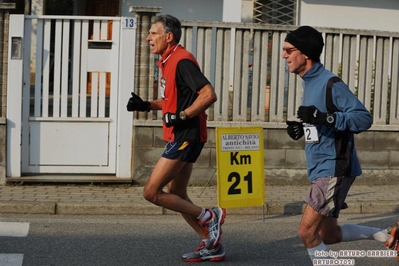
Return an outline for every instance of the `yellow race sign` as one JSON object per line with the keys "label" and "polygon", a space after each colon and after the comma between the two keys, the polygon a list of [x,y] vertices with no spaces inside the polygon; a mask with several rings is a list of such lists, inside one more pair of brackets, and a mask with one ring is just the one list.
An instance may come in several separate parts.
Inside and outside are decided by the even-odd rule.
{"label": "yellow race sign", "polygon": [[227,127],[225,128],[216,128],[216,143],[218,198],[218,206],[225,208],[229,208],[255,206],[259,206],[264,205],[265,201],[264,168],[264,162],[263,127]]}

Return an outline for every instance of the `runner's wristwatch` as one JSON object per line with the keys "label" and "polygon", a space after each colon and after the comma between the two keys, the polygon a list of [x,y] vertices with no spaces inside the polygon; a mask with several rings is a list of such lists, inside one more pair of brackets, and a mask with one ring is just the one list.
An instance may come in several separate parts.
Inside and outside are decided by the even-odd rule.
{"label": "runner's wristwatch", "polygon": [[331,114],[327,114],[326,120],[329,124],[333,124],[335,120],[333,115]]}
{"label": "runner's wristwatch", "polygon": [[182,120],[186,120],[187,119],[187,115],[185,111],[181,111],[179,114],[179,118]]}

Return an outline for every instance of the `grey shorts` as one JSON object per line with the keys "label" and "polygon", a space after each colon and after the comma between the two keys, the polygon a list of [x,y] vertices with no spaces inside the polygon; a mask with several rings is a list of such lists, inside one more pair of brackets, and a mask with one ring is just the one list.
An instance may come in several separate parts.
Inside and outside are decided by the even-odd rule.
{"label": "grey shorts", "polygon": [[311,189],[304,201],[311,207],[322,215],[324,216],[338,218],[340,210],[348,208],[347,204],[345,202],[346,197],[350,188],[356,177],[347,177],[343,176],[341,177],[328,177],[318,178],[314,180],[311,184]]}

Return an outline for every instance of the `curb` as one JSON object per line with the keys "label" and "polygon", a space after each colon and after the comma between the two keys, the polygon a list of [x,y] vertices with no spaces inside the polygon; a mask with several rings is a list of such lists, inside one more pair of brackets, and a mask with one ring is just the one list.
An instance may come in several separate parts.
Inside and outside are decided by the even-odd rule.
{"label": "curb", "polygon": [[79,203],[70,202],[68,203],[56,203],[56,210],[55,214],[64,215],[162,215],[162,208],[158,206],[147,204],[149,205],[134,205],[130,204],[110,203]]}
{"label": "curb", "polygon": [[0,202],[0,213],[3,214],[55,214],[55,203],[47,202],[13,202],[7,201],[9,202]]}
{"label": "curb", "polygon": [[[39,214],[62,215],[176,215],[177,213],[152,204],[104,203],[60,202],[39,202],[17,201],[13,202],[7,201],[0,201],[0,214]],[[305,205],[303,202],[271,202],[261,206],[257,206],[241,208],[229,208],[227,211],[229,215],[302,215]],[[374,214],[399,213],[399,204],[391,202],[365,203],[364,202],[348,202],[349,208],[341,212],[344,214]]]}

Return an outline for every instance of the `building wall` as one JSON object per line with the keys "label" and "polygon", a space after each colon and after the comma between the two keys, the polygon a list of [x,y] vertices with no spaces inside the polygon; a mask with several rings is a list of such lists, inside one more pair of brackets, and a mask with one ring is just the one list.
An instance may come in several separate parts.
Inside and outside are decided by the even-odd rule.
{"label": "building wall", "polygon": [[[367,0],[360,1],[358,0],[298,0],[298,25],[308,25],[320,27],[328,27],[358,29],[390,31],[398,31],[397,25],[399,24],[399,1],[395,0],[379,0],[381,1]],[[130,6],[157,6],[162,7],[162,14],[170,14],[175,16],[182,20],[222,21],[229,22],[252,22],[253,10],[253,0],[205,0],[201,1],[189,0],[176,0],[172,1],[158,0],[130,0],[121,2],[121,16],[131,16],[129,9]]]}
{"label": "building wall", "polygon": [[172,1],[158,0],[131,0],[121,2],[121,12],[122,16],[131,16],[128,9],[132,6],[155,6],[162,7],[162,12],[159,14],[170,14],[182,20],[220,21],[229,22],[252,22],[252,16],[253,0],[204,0],[200,1],[192,0],[176,0]]}
{"label": "building wall", "polygon": [[[304,185],[308,184],[306,171],[306,159],[304,149],[304,139],[297,141],[292,140],[286,133],[286,129],[268,129],[264,128],[264,149],[265,185]],[[399,173],[399,137],[397,132],[389,132],[368,131],[355,135],[355,140],[357,151],[361,164],[364,173],[356,179],[356,184],[369,185],[386,185],[397,181],[397,177]],[[162,137],[162,130],[161,126],[135,126],[134,145],[133,179],[143,185],[145,184],[152,171],[154,166],[164,150],[165,144]],[[208,181],[212,184],[216,184],[217,180],[216,167],[216,151],[215,128],[210,126],[208,130],[209,139],[204,148],[202,153],[195,164],[190,183],[194,185],[205,185]]]}
{"label": "building wall", "polygon": [[171,1],[157,0],[132,0],[128,1],[121,1],[121,16],[132,16],[128,9],[132,6],[155,6],[162,7],[162,11],[161,14],[170,14],[182,20],[201,20],[218,21],[222,21],[223,11],[223,0],[203,0],[199,1],[193,0],[175,0]]}
{"label": "building wall", "polygon": [[395,0],[381,0],[377,1],[373,0],[326,0],[322,1],[318,0],[300,0],[299,15],[299,25],[306,25],[322,27],[329,27],[372,30],[393,31],[398,32],[399,16],[399,1]]}

